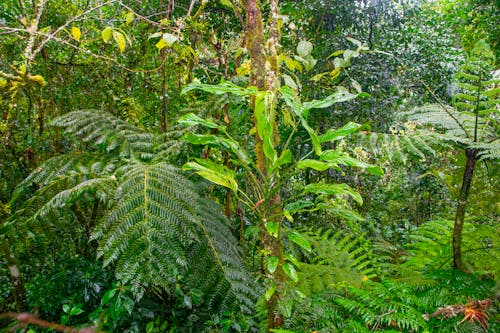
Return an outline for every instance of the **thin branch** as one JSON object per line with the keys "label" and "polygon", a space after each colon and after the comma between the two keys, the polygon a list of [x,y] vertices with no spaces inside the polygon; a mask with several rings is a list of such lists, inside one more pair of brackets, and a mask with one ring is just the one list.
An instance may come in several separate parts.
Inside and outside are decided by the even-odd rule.
{"label": "thin branch", "polygon": [[[158,71],[161,67],[161,63],[158,67],[151,69],[137,70],[128,68],[120,63],[115,59],[104,56],[99,55],[75,45],[61,38],[55,36],[39,32],[36,32],[36,34],[47,37],[60,43],[68,46],[76,50],[80,51],[93,57],[99,59],[111,62],[123,69],[129,72],[138,73],[149,73]],[[6,28],[12,32],[25,32],[25,29],[13,28]]]}
{"label": "thin branch", "polygon": [[43,34],[48,37],[43,41],[42,41],[38,47],[33,53],[33,57],[40,52],[43,48],[49,41],[53,39],[58,40],[56,36],[59,32],[66,28],[72,23],[94,11],[107,5],[114,3],[119,0],[113,0],[106,2],[96,6],[86,11],[81,14],[74,17],[69,20],[64,24],[58,28],[52,33],[47,35],[48,34]]}
{"label": "thin branch", "polygon": [[159,23],[151,20],[147,17],[139,14],[130,7],[126,5],[121,1],[119,1],[119,5],[123,7],[132,13],[140,19],[158,28],[161,28],[162,25]]}
{"label": "thin branch", "polygon": [[35,43],[35,39],[37,35],[39,22],[44,9],[44,7],[48,0],[42,0],[38,8],[35,5],[36,16],[35,21],[27,27],[27,31],[29,32],[30,36],[26,47],[24,53],[24,55],[26,58],[29,65],[35,57],[38,52],[37,51],[33,52],[34,45]]}
{"label": "thin branch", "polygon": [[8,319],[17,321],[23,325],[34,325],[38,327],[54,330],[58,332],[69,333],[105,333],[93,327],[80,328],[76,328],[69,326],[65,326],[60,324],[47,321],[39,318],[35,315],[30,313],[18,313],[9,312],[0,314],[0,320],[4,319]]}

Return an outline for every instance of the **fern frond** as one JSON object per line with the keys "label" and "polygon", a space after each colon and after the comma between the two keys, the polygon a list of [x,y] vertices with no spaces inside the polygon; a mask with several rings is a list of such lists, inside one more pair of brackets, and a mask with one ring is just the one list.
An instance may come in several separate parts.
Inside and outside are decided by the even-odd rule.
{"label": "fern frond", "polygon": [[[213,263],[223,275],[218,281],[226,280],[228,282],[230,289],[225,291],[226,297],[230,296],[236,300],[241,308],[246,313],[253,313],[255,309],[255,301],[261,293],[261,288],[256,282],[252,280],[244,268],[237,242],[229,227],[229,222],[215,204],[205,199],[200,199],[199,204],[200,221],[201,221],[203,235],[205,236],[210,249]],[[231,309],[231,303],[225,301],[216,305],[224,309]],[[200,262],[200,256],[196,255],[193,259]],[[199,270],[203,274],[204,270]]]}
{"label": "fern frond", "polygon": [[197,230],[199,223],[192,202],[196,202],[198,197],[191,183],[181,176],[177,169],[165,163],[158,163],[151,165],[138,163],[126,168],[126,172],[120,175],[116,204],[111,208],[103,222],[99,224],[93,232],[92,239],[99,239],[98,255],[104,257],[104,264],[117,263],[116,270],[119,277],[126,283],[133,281],[141,285],[156,285],[166,288],[173,277],[187,265],[186,248],[199,240]]}
{"label": "fern frond", "polygon": [[243,266],[239,251],[225,219],[212,204],[201,199],[192,183],[181,175],[178,169],[164,162],[145,164],[137,162],[131,165],[124,166],[117,171],[118,185],[115,197],[115,203],[93,233],[91,238],[99,241],[98,255],[103,257],[105,266],[115,262],[117,275],[125,283],[132,283],[140,287],[154,286],[167,288],[180,278],[191,288],[201,290],[207,305],[212,310],[224,311],[239,306],[247,313],[251,313],[256,295],[259,291],[251,288],[252,283]]}
{"label": "fern frond", "polygon": [[106,112],[94,110],[82,110],[70,112],[53,120],[53,125],[63,127],[69,133],[81,138],[84,142],[88,142],[97,147],[99,147],[108,152],[117,152],[122,157],[127,157],[132,155],[136,155],[143,159],[149,159],[153,157],[155,142],[155,136],[140,129]]}
{"label": "fern frond", "polygon": [[301,263],[301,267],[299,287],[304,294],[308,295],[332,288],[336,286],[345,284],[353,286],[357,286],[361,285],[364,279],[375,277],[375,272],[373,268],[374,262],[370,245],[366,241],[363,235],[354,236],[341,231],[333,234],[329,231],[315,230],[305,230],[301,233],[308,239],[311,244],[313,249],[313,253],[302,253],[308,261]]}
{"label": "fern frond", "polygon": [[409,160],[419,159],[424,160],[429,156],[436,156],[438,147],[439,149],[449,148],[454,145],[463,141],[462,139],[450,136],[447,136],[446,139],[442,139],[439,133],[423,131],[401,131],[398,133],[377,133],[373,132],[365,133],[359,133],[357,137],[360,142],[370,147],[375,154],[385,156],[391,161],[395,163],[400,162],[404,164]]}
{"label": "fern frond", "polygon": [[496,161],[500,160],[500,140],[498,140],[493,142],[487,143],[483,143],[475,144],[471,145],[471,147],[478,150],[479,152],[479,158],[482,160],[492,160],[492,161],[496,160]]}
{"label": "fern frond", "polygon": [[442,130],[449,135],[458,137],[471,139],[473,135],[474,123],[474,116],[455,110],[453,107],[440,104],[430,104],[413,109],[412,111],[403,113],[402,116],[406,118],[410,122],[420,125],[429,125]]}

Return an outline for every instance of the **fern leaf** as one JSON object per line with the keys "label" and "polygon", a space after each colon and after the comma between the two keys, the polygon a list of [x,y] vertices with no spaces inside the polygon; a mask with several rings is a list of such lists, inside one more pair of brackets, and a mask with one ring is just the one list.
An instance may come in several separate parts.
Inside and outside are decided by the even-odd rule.
{"label": "fern leaf", "polygon": [[59,117],[53,121],[53,125],[59,126],[65,128],[66,132],[82,138],[83,142],[88,142],[94,145],[103,147],[106,152],[118,152],[120,156],[125,157],[136,154],[143,159],[150,159],[154,150],[155,136],[150,133],[145,132],[134,126],[108,113],[95,110],[81,110],[71,112]]}

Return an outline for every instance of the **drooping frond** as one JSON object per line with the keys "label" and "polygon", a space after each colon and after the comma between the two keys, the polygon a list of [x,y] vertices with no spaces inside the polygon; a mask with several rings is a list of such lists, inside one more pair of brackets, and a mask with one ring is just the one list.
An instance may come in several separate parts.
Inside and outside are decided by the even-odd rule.
{"label": "drooping frond", "polygon": [[158,163],[150,165],[138,163],[123,168],[117,175],[119,184],[116,196],[116,203],[110,210],[104,220],[96,227],[91,238],[99,240],[98,255],[103,257],[105,266],[115,261],[117,275],[126,283],[134,282],[139,285],[156,285],[166,288],[177,274],[187,266],[186,250],[193,244],[199,241],[199,223],[193,202],[197,202],[198,196],[190,182],[180,175],[177,169],[166,163]]}
{"label": "drooping frond", "polygon": [[144,287],[153,286],[167,288],[179,279],[193,289],[201,290],[208,307],[213,310],[221,310],[233,308],[238,304],[245,312],[252,312],[256,291],[250,288],[251,282],[245,270],[233,236],[225,219],[212,204],[201,199],[190,181],[183,177],[178,169],[164,162],[145,164],[137,162],[117,170],[118,185],[115,197],[115,203],[93,233],[92,238],[99,241],[98,255],[103,257],[105,266],[115,262],[118,277],[124,282]]}
{"label": "drooping frond", "polygon": [[406,120],[417,125],[429,125],[438,131],[441,130],[448,135],[459,138],[465,141],[472,139],[473,135],[475,117],[470,114],[457,111],[453,107],[439,104],[428,104],[403,114],[406,118]]}
{"label": "drooping frond", "polygon": [[471,145],[471,147],[477,149],[479,152],[479,158],[482,160],[500,160],[500,137],[499,140],[492,142],[486,143],[482,143]]}
{"label": "drooping frond", "polygon": [[68,113],[54,120],[53,124],[65,128],[66,132],[81,138],[84,142],[88,142],[108,152],[117,152],[123,157],[135,155],[143,159],[149,159],[153,157],[155,142],[155,136],[136,127],[106,112],[94,110],[81,110]]}
{"label": "drooping frond", "polygon": [[499,80],[492,79],[491,68],[493,54],[484,41],[479,41],[473,50],[466,64],[461,66],[456,76],[458,91],[453,98],[451,105],[445,105],[441,103],[425,105],[403,114],[407,121],[414,124],[441,134],[440,139],[452,138],[462,144],[462,148],[477,148],[482,159],[498,158],[498,148],[494,143],[499,137],[498,129],[500,117],[500,97]]}
{"label": "drooping frond", "polygon": [[193,288],[201,290],[205,296],[205,302],[209,309],[223,312],[232,309],[237,304],[246,313],[253,313],[256,300],[261,291],[259,285],[252,280],[244,268],[236,240],[229,229],[228,221],[217,206],[206,199],[200,198],[199,203],[199,208],[202,237],[199,242],[193,244],[188,255],[189,265],[185,274],[189,284]]}
{"label": "drooping frond", "polygon": [[436,156],[438,148],[448,148],[453,145],[461,142],[461,138],[451,137],[447,137],[446,140],[436,140],[441,136],[437,133],[424,131],[413,132],[415,131],[401,131],[391,133],[359,132],[356,138],[365,145],[369,146],[374,154],[384,156],[392,162],[399,162],[405,164],[409,160],[415,159],[426,160],[428,156]]}

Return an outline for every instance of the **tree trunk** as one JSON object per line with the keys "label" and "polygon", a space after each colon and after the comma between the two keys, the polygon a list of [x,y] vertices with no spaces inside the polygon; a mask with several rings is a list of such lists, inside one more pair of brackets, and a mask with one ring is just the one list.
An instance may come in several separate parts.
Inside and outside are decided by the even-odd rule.
{"label": "tree trunk", "polygon": [[477,150],[469,148],[467,148],[466,151],[467,160],[464,172],[462,184],[457,206],[453,235],[453,264],[454,268],[467,272],[467,270],[463,264],[461,247],[462,243],[462,234],[467,203],[469,192],[472,182],[474,169],[477,159]]}
{"label": "tree trunk", "polygon": [[[273,273],[266,271],[266,289],[274,285],[277,289],[266,302],[267,322],[267,332],[282,325],[283,315],[279,313],[278,306],[284,294],[285,276],[283,269],[284,259],[282,236],[279,230],[282,216],[280,195],[278,189],[273,188],[267,178],[269,176],[266,164],[266,157],[264,153],[262,140],[256,132],[255,155],[256,165],[262,176],[261,185],[265,187],[264,193],[271,193],[259,207],[262,214],[262,221],[260,221],[260,228],[259,237],[262,249],[268,258],[273,257],[278,258],[278,265]],[[264,35],[262,12],[259,0],[248,0],[246,4],[246,43],[251,62],[250,85],[254,86],[261,90],[269,90],[275,92],[278,88],[278,65],[277,48],[279,36],[277,26],[277,21],[278,0],[270,0],[272,16],[270,28],[270,37],[268,41],[268,46],[266,50],[266,39]],[[275,223],[278,227],[278,235],[271,235],[266,228],[266,223]],[[269,72],[266,68],[266,60],[271,64]],[[255,101],[251,99],[251,108],[255,106]],[[276,138],[277,136],[277,127],[273,126]],[[274,126],[276,120],[270,119]]]}

